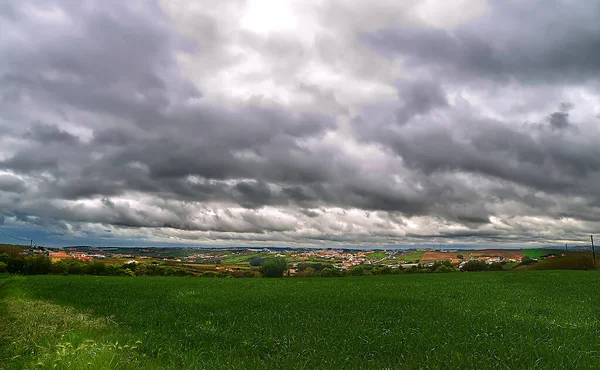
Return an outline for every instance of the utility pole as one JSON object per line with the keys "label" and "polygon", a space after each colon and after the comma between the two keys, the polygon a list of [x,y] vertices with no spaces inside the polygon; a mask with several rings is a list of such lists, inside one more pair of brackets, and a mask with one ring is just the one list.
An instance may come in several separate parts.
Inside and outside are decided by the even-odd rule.
{"label": "utility pole", "polygon": [[593,235],[590,235],[591,243],[592,250],[593,256],[594,267],[596,267],[596,257],[594,245],[593,239]]}

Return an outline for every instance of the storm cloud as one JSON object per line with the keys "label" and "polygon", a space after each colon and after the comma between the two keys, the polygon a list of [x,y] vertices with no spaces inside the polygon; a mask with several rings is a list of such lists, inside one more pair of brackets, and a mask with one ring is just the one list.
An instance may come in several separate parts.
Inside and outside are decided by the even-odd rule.
{"label": "storm cloud", "polygon": [[53,234],[61,244],[76,240],[141,240],[151,243],[319,245],[372,245],[436,243],[489,244],[550,244],[578,241],[600,227],[600,80],[600,7],[583,1],[469,1],[436,1],[376,2],[366,5],[324,0],[278,2],[267,7],[255,1],[78,1],[56,0],[43,2],[8,1],[0,5],[0,157],[0,218],[8,228]]}

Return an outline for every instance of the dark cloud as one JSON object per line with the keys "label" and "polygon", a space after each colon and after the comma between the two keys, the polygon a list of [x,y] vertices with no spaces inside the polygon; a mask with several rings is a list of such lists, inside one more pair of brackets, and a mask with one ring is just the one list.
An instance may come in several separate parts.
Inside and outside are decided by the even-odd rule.
{"label": "dark cloud", "polygon": [[[435,29],[418,22],[398,22],[399,27],[376,30],[377,19],[370,19],[371,27],[336,18],[337,32],[360,44],[336,42],[336,34],[317,34],[312,48],[292,34],[263,36],[244,32],[235,35],[270,68],[269,77],[256,86],[285,86],[278,101],[258,92],[247,98],[219,95],[213,77],[235,76],[241,69],[229,45],[233,25],[207,14],[195,20],[194,32],[185,31],[154,2],[70,2],[58,0],[43,4],[28,0],[0,4],[0,110],[0,220],[67,234],[131,239],[305,243],[396,243],[456,239],[474,242],[549,240],[571,237],[599,221],[600,150],[593,139],[599,134],[596,125],[588,120],[599,113],[593,103],[600,63],[598,7],[592,4],[493,2],[485,14],[450,30]],[[404,74],[388,72],[395,57],[401,57]],[[346,92],[338,86],[342,70],[352,77]],[[322,75],[320,80],[301,68],[310,61]],[[186,58],[199,63],[196,71],[187,70]],[[263,78],[258,71],[246,79]]]}
{"label": "dark cloud", "polygon": [[548,117],[548,121],[553,129],[564,129],[570,126],[569,119],[569,114],[566,112],[554,112]]}
{"label": "dark cloud", "polygon": [[412,81],[401,84],[398,88],[399,97],[401,102],[401,107],[397,112],[398,123],[403,124],[416,115],[421,115],[429,113],[433,109],[440,107],[446,107],[448,104],[444,91],[439,85],[430,81]]}
{"label": "dark cloud", "polygon": [[23,192],[26,188],[25,183],[23,180],[15,176],[4,174],[6,175],[0,175],[0,191],[19,193]]}
{"label": "dark cloud", "polygon": [[71,134],[66,131],[62,130],[55,125],[41,124],[35,124],[25,133],[24,138],[30,139],[38,142],[44,145],[52,144],[57,143],[64,145],[74,145],[78,143],[78,138]]}
{"label": "dark cloud", "polygon": [[454,77],[459,78],[495,80],[507,83],[514,79],[533,83],[584,82],[590,79],[597,80],[600,61],[600,26],[594,20],[600,16],[600,5],[578,1],[574,2],[562,1],[533,1],[523,2],[494,0],[488,2],[488,8],[483,15],[453,30],[408,27],[384,30],[365,36],[366,40],[383,53],[392,56],[402,56],[411,67],[446,79]]}

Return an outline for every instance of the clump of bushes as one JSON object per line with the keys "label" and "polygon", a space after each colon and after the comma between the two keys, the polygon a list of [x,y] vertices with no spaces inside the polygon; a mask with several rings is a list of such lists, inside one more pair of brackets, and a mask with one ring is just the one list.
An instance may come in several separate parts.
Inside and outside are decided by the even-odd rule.
{"label": "clump of bushes", "polygon": [[286,271],[288,266],[287,261],[283,258],[271,258],[267,259],[262,263],[261,268],[262,276],[270,278],[282,277]]}
{"label": "clump of bushes", "polygon": [[185,271],[159,265],[130,263],[121,266],[119,265],[106,264],[98,261],[90,262],[83,262],[76,259],[65,259],[52,263],[50,259],[43,255],[34,255],[30,256],[16,255],[9,255],[5,253],[0,255],[0,273],[4,273],[30,275],[42,275],[46,274],[67,275],[92,275],[115,276],[185,276],[190,274]]}
{"label": "clump of bushes", "polygon": [[485,261],[472,260],[464,264],[461,268],[462,271],[470,272],[487,271],[502,271],[503,269],[502,265],[498,262],[494,262],[488,265]]}

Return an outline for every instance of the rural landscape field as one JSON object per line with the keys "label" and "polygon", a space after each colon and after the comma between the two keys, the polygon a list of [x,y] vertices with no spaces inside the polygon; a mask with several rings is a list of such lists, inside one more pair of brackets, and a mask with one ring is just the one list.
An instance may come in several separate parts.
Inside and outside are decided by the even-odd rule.
{"label": "rural landscape field", "polygon": [[600,1],[572,0],[383,0],[361,1],[321,0],[0,0],[0,370],[343,369],[373,370],[470,369],[600,369],[600,156]]}
{"label": "rural landscape field", "polygon": [[600,297],[595,293],[600,287],[598,271],[505,271],[483,273],[398,275],[337,278],[272,279],[224,279],[70,276],[0,276],[0,334],[3,339],[0,345],[1,369],[41,368],[102,369],[229,368],[245,369],[346,368],[422,368],[506,368],[535,369],[598,368],[600,364]]}

